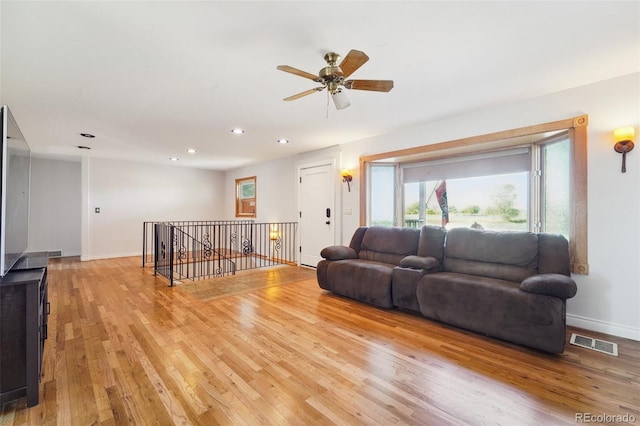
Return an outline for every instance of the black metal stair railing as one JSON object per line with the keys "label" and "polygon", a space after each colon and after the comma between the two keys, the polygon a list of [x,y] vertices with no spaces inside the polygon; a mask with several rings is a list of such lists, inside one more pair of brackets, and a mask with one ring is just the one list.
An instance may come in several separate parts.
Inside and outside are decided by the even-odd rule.
{"label": "black metal stair railing", "polygon": [[154,273],[164,276],[170,281],[170,285],[174,285],[174,280],[189,280],[204,279],[233,275],[238,271],[282,264],[297,264],[296,238],[297,222],[256,223],[251,221],[202,221],[198,222],[144,222],[143,267],[149,262],[149,257],[153,258]]}
{"label": "black metal stair railing", "polygon": [[[175,256],[175,260],[173,265],[174,279],[194,279],[201,278],[218,277],[235,274],[236,269],[235,262],[223,254],[222,250],[215,248],[212,242],[215,238],[215,231],[219,229],[220,225],[207,227],[199,238],[191,235],[186,232],[180,227],[173,226],[173,244]],[[214,231],[213,238],[208,231]]]}
{"label": "black metal stair railing", "polygon": [[178,227],[189,235],[197,235],[196,229],[200,227],[214,225],[234,225],[239,224],[254,223],[254,220],[216,220],[214,221],[147,221],[143,222],[143,237],[142,260],[142,266],[144,267],[155,261],[155,224],[161,224],[172,225]]}

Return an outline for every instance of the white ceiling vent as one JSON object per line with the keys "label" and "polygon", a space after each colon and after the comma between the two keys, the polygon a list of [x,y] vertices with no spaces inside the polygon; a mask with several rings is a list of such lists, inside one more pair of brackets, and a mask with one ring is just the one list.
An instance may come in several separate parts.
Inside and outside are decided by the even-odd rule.
{"label": "white ceiling vent", "polygon": [[614,343],[580,335],[573,333],[570,340],[571,344],[615,356],[618,356],[618,345]]}

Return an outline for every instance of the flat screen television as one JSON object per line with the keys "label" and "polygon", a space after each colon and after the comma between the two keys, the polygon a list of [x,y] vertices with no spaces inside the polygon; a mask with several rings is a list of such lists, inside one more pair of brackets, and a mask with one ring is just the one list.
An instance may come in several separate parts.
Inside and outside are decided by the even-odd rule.
{"label": "flat screen television", "polygon": [[5,276],[27,249],[29,237],[30,184],[31,170],[30,149],[8,107],[3,104],[1,114],[2,123],[1,148],[1,180],[0,241],[0,276]]}

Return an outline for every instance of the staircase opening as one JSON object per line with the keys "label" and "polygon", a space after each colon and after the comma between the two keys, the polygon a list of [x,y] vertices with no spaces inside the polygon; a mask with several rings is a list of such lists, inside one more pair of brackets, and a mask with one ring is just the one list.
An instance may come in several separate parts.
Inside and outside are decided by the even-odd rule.
{"label": "staircase opening", "polygon": [[237,271],[274,266],[283,264],[297,265],[296,240],[297,222],[257,223],[251,220],[239,221],[185,221],[163,222],[144,222],[143,231],[143,267],[153,263],[154,273],[166,277],[172,287],[176,280],[196,280],[235,275]]}

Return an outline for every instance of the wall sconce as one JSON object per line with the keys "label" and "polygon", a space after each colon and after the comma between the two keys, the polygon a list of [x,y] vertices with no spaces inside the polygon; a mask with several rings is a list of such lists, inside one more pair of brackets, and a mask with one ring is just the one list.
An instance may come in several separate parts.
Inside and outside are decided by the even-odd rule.
{"label": "wall sconce", "polygon": [[280,239],[280,232],[277,230],[270,230],[269,237],[271,241],[275,241]]}
{"label": "wall sconce", "polygon": [[342,171],[341,169],[341,174],[343,183],[345,183],[346,182],[348,186],[348,190],[350,193],[350,183],[353,179],[353,177],[348,169],[343,169]]}
{"label": "wall sconce", "polygon": [[614,133],[614,138],[616,142],[614,149],[617,153],[622,153],[622,165],[621,172],[624,173],[626,172],[626,154],[634,148],[634,144],[632,140],[634,138],[635,132],[634,127],[625,127],[623,128],[615,129],[613,133]]}

